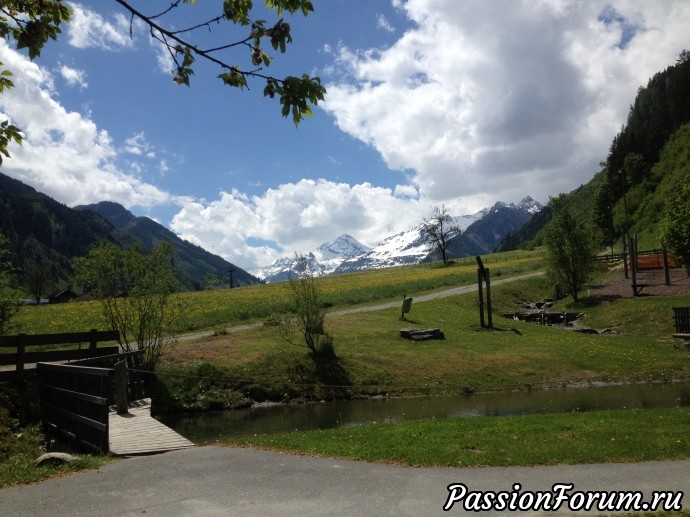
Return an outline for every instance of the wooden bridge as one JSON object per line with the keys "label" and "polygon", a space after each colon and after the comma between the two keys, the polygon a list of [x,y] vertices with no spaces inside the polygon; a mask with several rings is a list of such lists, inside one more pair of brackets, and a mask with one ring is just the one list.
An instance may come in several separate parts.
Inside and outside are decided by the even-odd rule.
{"label": "wooden bridge", "polygon": [[[141,352],[119,353],[119,347],[97,348],[95,342],[117,340],[119,336],[118,332],[92,330],[88,333],[77,333],[9,336],[0,341],[0,346],[16,348],[16,354],[4,354],[16,361],[16,381],[23,382],[24,364],[36,360],[36,371],[44,431],[56,434],[81,449],[101,454],[129,455],[155,453],[192,446],[193,444],[151,416],[151,399],[146,397],[146,373],[141,368]],[[30,347],[89,342],[89,348],[76,350],[60,350],[53,352],[25,352],[25,347]],[[56,361],[61,359],[62,365],[46,361]]]}
{"label": "wooden bridge", "polygon": [[183,437],[151,416],[151,399],[147,398],[128,403],[128,413],[118,414],[115,407],[111,407],[109,414],[109,453],[122,456],[126,455],[149,454],[195,446],[192,442]]}

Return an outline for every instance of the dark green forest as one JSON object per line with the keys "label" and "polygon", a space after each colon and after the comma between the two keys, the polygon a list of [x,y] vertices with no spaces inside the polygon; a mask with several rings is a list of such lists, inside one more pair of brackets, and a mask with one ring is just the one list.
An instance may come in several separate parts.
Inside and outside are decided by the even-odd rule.
{"label": "dark green forest", "polygon": [[124,247],[139,246],[146,253],[162,242],[170,242],[176,249],[175,263],[179,285],[182,290],[199,290],[206,286],[211,277],[217,284],[223,282],[229,270],[233,268],[233,286],[259,283],[258,279],[241,269],[195,245],[181,239],[165,227],[146,217],[136,217],[119,204],[105,202],[74,209],[60,203],[17,180],[0,173],[0,233],[7,238],[9,255],[16,283],[30,298],[44,297],[66,288],[79,292],[79,286],[72,284],[72,262],[74,258],[87,255],[90,249],[99,242],[111,243]]}
{"label": "dark green forest", "polygon": [[[660,248],[659,227],[668,194],[681,179],[690,175],[690,52],[683,50],[675,64],[654,75],[645,87],[640,87],[629,112],[626,122],[611,143],[609,153],[590,182],[569,193],[567,197],[570,208],[580,220],[588,224],[595,243],[602,249],[609,246],[620,248],[626,225],[631,234],[637,234],[639,246],[645,249]],[[516,233],[507,236],[497,248],[497,252],[539,246],[542,242],[542,229],[553,215],[551,207],[547,206]]]}

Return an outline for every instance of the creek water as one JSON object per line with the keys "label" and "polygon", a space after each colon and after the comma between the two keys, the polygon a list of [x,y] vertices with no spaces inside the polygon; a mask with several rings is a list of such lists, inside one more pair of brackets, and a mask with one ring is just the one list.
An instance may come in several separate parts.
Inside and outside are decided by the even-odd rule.
{"label": "creek water", "polygon": [[287,405],[283,404],[239,410],[161,417],[161,421],[196,444],[211,443],[221,438],[239,437],[299,430],[322,429],[374,423],[434,418],[469,418],[473,417],[623,409],[630,408],[690,407],[690,383],[669,383],[665,384],[642,384],[525,392],[478,393],[469,395],[402,398],[386,398]]}

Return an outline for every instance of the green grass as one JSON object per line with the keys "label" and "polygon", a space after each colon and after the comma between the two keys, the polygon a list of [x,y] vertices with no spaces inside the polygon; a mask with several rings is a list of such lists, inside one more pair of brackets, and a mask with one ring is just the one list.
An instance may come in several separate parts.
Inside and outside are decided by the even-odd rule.
{"label": "green grass", "polygon": [[0,447],[0,487],[26,484],[65,475],[87,469],[94,469],[116,460],[115,458],[106,456],[96,456],[88,454],[75,454],[75,460],[61,465],[49,465],[35,466],[34,462],[37,458],[48,450],[50,444],[45,444],[43,436],[37,426],[19,428],[14,431],[7,429],[0,429],[2,440]]}
{"label": "green grass", "polygon": [[28,384],[19,389],[9,385],[3,385],[0,394],[0,487],[30,483],[87,469],[95,468],[115,460],[111,457],[75,454],[76,460],[68,464],[35,466],[34,461],[45,452],[49,452],[56,445],[45,438],[38,423],[38,410],[35,392],[31,391],[33,384]]}
{"label": "green grass", "polygon": [[[515,311],[519,302],[548,298],[552,287],[543,275],[492,288],[494,330],[480,329],[476,293],[413,304],[407,322],[401,322],[398,308],[344,315],[329,315],[326,326],[333,335],[337,360],[314,361],[305,350],[287,345],[276,326],[264,325],[238,333],[224,330],[240,323],[268,321],[289,304],[287,285],[279,284],[181,295],[189,313],[176,330],[216,329],[216,336],[192,341],[181,340],[174,352],[165,357],[154,396],[161,409],[203,410],[242,407],[254,401],[347,398],[384,394],[393,395],[444,394],[511,389],[533,389],[582,381],[637,381],[690,379],[688,352],[673,345],[670,307],[687,303],[687,297],[653,297],[615,301],[605,306],[581,304],[576,309],[587,312],[586,324],[597,328],[616,327],[618,336],[587,335],[505,319],[499,313]],[[458,465],[564,463],[619,461],[688,457],[688,444],[681,432],[690,423],[687,410],[655,410],[566,415],[410,422],[259,438],[241,444],[371,460],[418,464]],[[446,267],[436,264],[402,267],[319,279],[327,306],[333,310],[420,295],[476,282],[476,262],[468,258]],[[31,421],[19,425],[6,415],[0,418],[9,450],[4,448],[0,483],[23,483],[68,471],[50,468],[37,473],[31,463],[44,447]],[[97,302],[23,308],[17,318],[24,332],[55,332],[102,328]],[[540,269],[540,255],[525,253],[482,257],[494,280]],[[399,330],[405,326],[438,327],[445,332],[446,340],[416,343],[399,338]],[[89,468],[89,462],[64,468]],[[331,442],[340,449],[322,448]],[[562,301],[558,307],[567,309],[569,302]]]}
{"label": "green grass", "polygon": [[333,429],[258,436],[227,441],[225,445],[246,446],[314,455],[417,466],[447,466],[464,467],[570,464],[690,459],[690,441],[686,432],[690,421],[690,407],[655,410],[630,410],[602,412],[471,418],[384,423]]}
{"label": "green grass", "polygon": [[[394,395],[428,395],[512,389],[539,389],[544,386],[583,381],[662,381],[690,378],[690,365],[687,351],[676,347],[669,328],[665,337],[651,338],[639,330],[639,334],[597,335],[577,333],[554,327],[547,327],[500,318],[500,311],[514,311],[519,300],[540,300],[550,291],[548,281],[542,276],[493,288],[495,330],[481,329],[475,293],[413,304],[407,322],[401,322],[398,308],[328,317],[326,326],[333,335],[338,362],[326,365],[316,365],[303,349],[289,346],[281,337],[278,327],[266,326],[191,342],[180,342],[174,352],[165,358],[160,377],[168,388],[171,404],[176,398],[184,409],[204,409],[198,399],[203,396],[197,386],[200,369],[212,369],[213,407],[233,407],[247,403],[247,399],[284,401],[295,399],[346,398],[381,394]],[[400,329],[408,326],[439,327],[447,338],[442,341],[414,342],[399,338]],[[667,307],[674,300],[648,298],[644,318],[670,319]],[[345,386],[330,391],[326,385]],[[185,375],[191,376],[189,381],[182,381]],[[165,374],[183,375],[170,378]]]}
{"label": "green grass", "polygon": [[[437,263],[413,265],[318,278],[325,306],[331,309],[343,308],[399,299],[406,293],[420,294],[451,287],[470,284],[476,281],[476,263],[474,258],[465,258],[447,266]],[[179,293],[179,300],[185,307],[184,315],[172,330],[179,333],[203,329],[217,329],[265,319],[272,314],[284,311],[290,304],[290,292],[286,282],[222,290]],[[94,328],[102,329],[104,325],[100,305],[95,301],[23,307],[13,321],[19,327],[19,331],[30,334],[82,331]],[[539,252],[511,252],[483,257],[485,265],[491,268],[494,278],[509,276],[536,270],[543,264]]]}

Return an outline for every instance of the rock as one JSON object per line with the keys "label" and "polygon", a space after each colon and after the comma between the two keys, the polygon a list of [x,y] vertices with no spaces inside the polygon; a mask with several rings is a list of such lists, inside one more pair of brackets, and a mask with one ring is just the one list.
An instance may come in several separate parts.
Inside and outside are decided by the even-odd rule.
{"label": "rock", "polygon": [[441,340],[445,339],[445,335],[440,329],[436,328],[431,329],[411,328],[405,329],[400,329],[400,336],[404,338],[413,340],[417,341],[428,340]]}
{"label": "rock", "polygon": [[44,454],[37,458],[34,463],[36,467],[46,464],[59,465],[72,462],[72,461],[76,460],[76,457],[66,453],[53,452]]}

